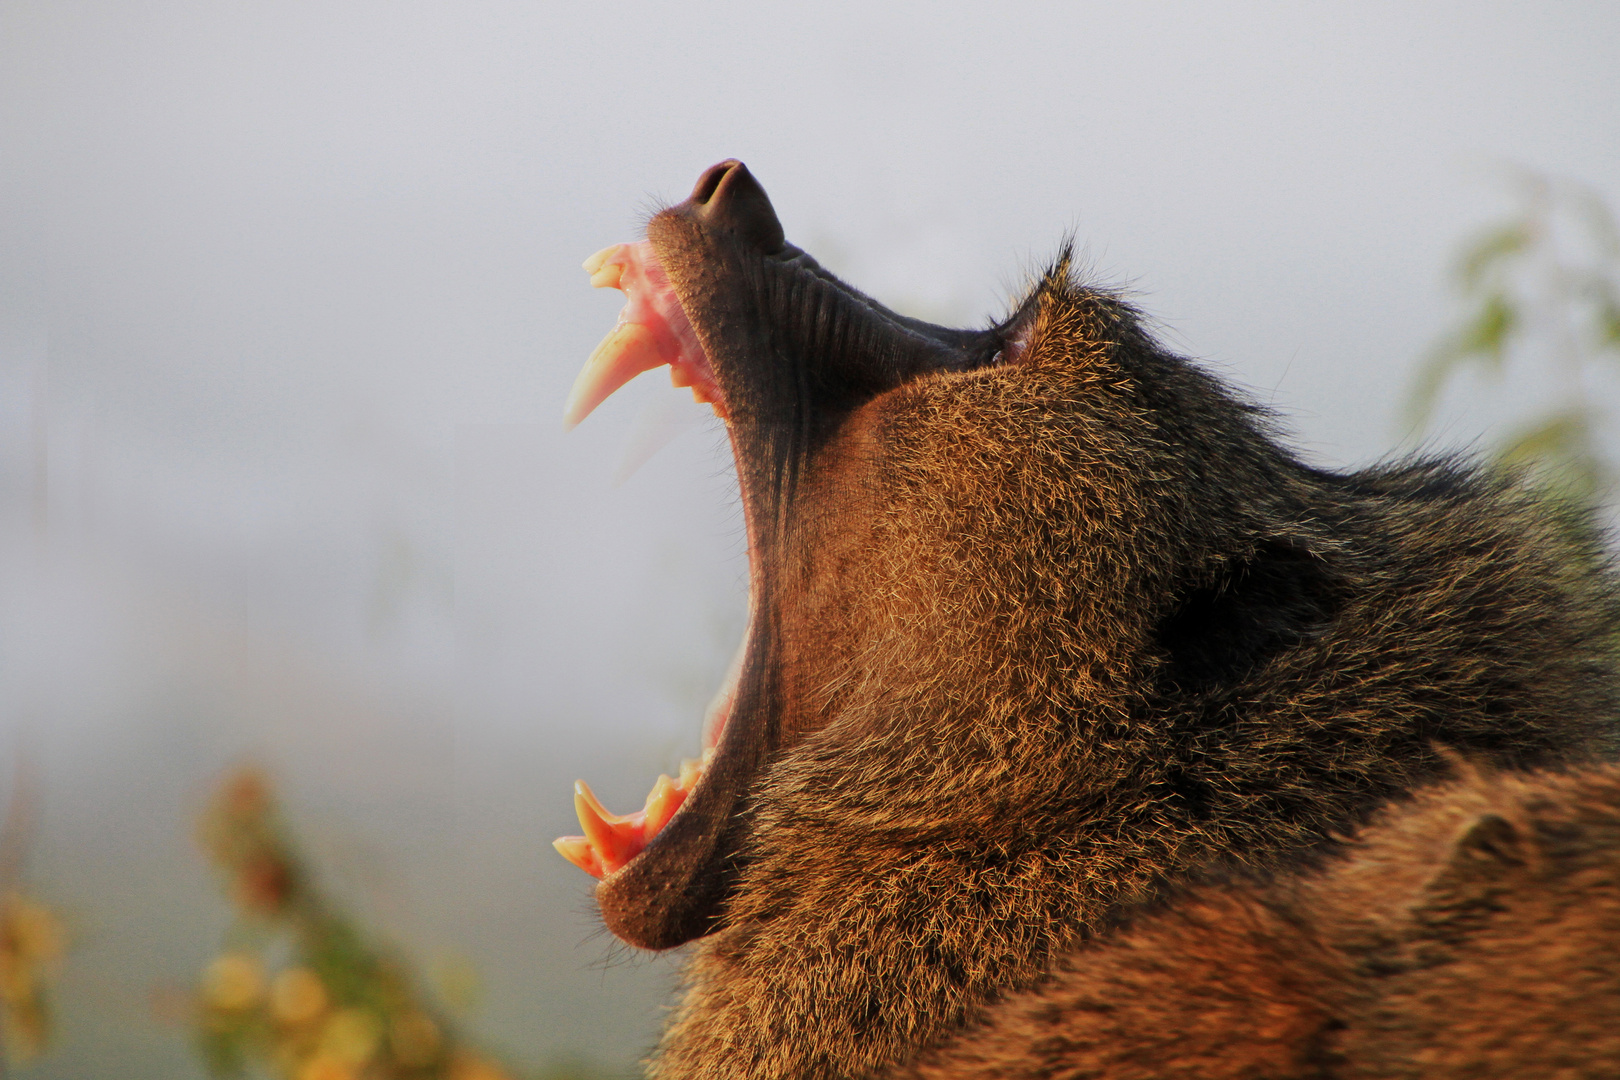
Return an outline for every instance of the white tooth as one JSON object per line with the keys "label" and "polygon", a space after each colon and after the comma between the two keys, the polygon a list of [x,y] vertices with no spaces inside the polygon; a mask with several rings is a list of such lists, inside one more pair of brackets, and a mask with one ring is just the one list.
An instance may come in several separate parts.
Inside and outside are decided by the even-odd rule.
{"label": "white tooth", "polygon": [[625,265],[616,259],[625,245],[612,245],[595,253],[582,264],[584,269],[590,276],[590,282],[593,288],[620,288]]}
{"label": "white tooth", "polygon": [[591,255],[582,265],[586,273],[594,278],[608,260],[618,253],[626,245],[619,244],[607,247]]}
{"label": "white tooth", "polygon": [[660,353],[651,330],[642,324],[622,323],[615,327],[590,356],[574,383],[564,410],[564,428],[572,429],[594,410],[600,403],[637,375],[667,362]]}

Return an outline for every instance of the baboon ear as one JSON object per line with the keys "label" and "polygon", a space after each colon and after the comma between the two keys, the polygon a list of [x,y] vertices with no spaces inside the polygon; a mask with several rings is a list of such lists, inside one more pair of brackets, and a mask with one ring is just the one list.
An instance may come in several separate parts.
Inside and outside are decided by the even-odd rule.
{"label": "baboon ear", "polygon": [[1497,814],[1487,813],[1476,819],[1456,841],[1443,868],[1427,886],[1425,901],[1413,911],[1418,936],[1453,944],[1481,928],[1497,912],[1503,909],[1505,896],[1511,892],[1517,878],[1529,862],[1525,841],[1513,824]]}
{"label": "baboon ear", "polygon": [[1527,860],[1519,833],[1510,822],[1496,814],[1485,814],[1476,820],[1455,844],[1446,874],[1461,880],[1498,879],[1508,872],[1524,866]]}
{"label": "baboon ear", "polygon": [[1454,844],[1446,864],[1429,886],[1431,896],[1449,906],[1483,902],[1503,890],[1508,880],[1524,867],[1528,861],[1523,840],[1514,825],[1497,814],[1487,813],[1476,819]]}

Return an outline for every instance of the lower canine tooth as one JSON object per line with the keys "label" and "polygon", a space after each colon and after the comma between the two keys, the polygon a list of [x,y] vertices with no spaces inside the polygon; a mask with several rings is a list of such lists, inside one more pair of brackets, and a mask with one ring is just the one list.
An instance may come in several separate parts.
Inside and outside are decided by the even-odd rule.
{"label": "lower canine tooth", "polygon": [[575,809],[586,837],[606,872],[612,872],[620,868],[639,852],[643,842],[640,815],[623,816],[608,813],[583,781],[577,781],[575,787]]}
{"label": "lower canine tooth", "polygon": [[677,779],[660,774],[640,811],[625,816],[608,812],[583,780],[575,783],[575,808],[585,835],[559,838],[552,843],[556,851],[573,864],[598,879],[621,868],[637,855],[668,823],[682,806],[711,763],[716,748],[710,747],[703,751],[700,759],[682,759]]}
{"label": "lower canine tooth", "polygon": [[597,878],[604,876],[605,869],[587,837],[577,836],[557,838],[553,843],[554,849],[566,859],[581,869]]}

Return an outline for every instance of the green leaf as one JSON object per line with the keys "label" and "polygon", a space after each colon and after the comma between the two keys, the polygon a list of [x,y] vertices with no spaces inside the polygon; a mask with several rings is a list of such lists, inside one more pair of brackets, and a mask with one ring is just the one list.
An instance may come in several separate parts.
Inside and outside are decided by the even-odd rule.
{"label": "green leaf", "polygon": [[1527,222],[1516,221],[1485,233],[1464,249],[1458,260],[1455,270],[1457,282],[1465,292],[1473,292],[1492,268],[1529,248],[1533,241],[1533,233]]}
{"label": "green leaf", "polygon": [[1499,372],[1507,338],[1518,326],[1519,318],[1517,310],[1507,298],[1499,293],[1488,296],[1476,315],[1464,325],[1456,340],[1456,349],[1461,356],[1477,356],[1490,360],[1492,369]]}
{"label": "green leaf", "polygon": [[1594,443],[1592,413],[1583,409],[1572,409],[1545,417],[1523,429],[1503,443],[1497,456],[1504,464],[1537,467],[1553,485],[1566,495],[1584,502],[1595,501],[1610,485],[1609,471]]}
{"label": "green leaf", "polygon": [[246,1070],[246,1052],[242,1035],[238,1029],[224,1030],[204,1030],[196,1036],[196,1045],[204,1061],[205,1067],[211,1076],[218,1078],[242,1077]]}
{"label": "green leaf", "polygon": [[1606,299],[1600,306],[1597,314],[1598,330],[1598,346],[1599,350],[1620,349],[1620,304],[1612,299]]}
{"label": "green leaf", "polygon": [[1440,342],[1419,368],[1408,395],[1403,417],[1412,432],[1420,429],[1431,419],[1441,391],[1456,371],[1471,363],[1485,368],[1490,374],[1499,375],[1502,370],[1506,340],[1518,324],[1517,311],[1505,297],[1493,294],[1457,333]]}

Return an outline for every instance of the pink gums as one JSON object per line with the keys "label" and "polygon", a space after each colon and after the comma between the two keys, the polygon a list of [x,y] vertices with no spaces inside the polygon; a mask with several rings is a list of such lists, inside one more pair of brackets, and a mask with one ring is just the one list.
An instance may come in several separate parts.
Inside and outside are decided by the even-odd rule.
{"label": "pink gums", "polygon": [[594,286],[620,288],[627,298],[616,325],[588,359],[575,384],[565,408],[565,424],[571,428],[626,383],[643,372],[668,364],[672,382],[677,386],[690,386],[697,401],[711,403],[719,416],[726,418],[723,400],[706,354],[649,242],[617,245],[594,255],[584,264]]}
{"label": "pink gums", "polygon": [[673,368],[672,377],[686,376],[690,381],[682,384],[700,387],[711,399],[718,400],[719,392],[706,354],[649,241],[623,245],[607,262],[623,265],[621,286],[627,298],[618,322],[644,325],[653,333],[661,354]]}

